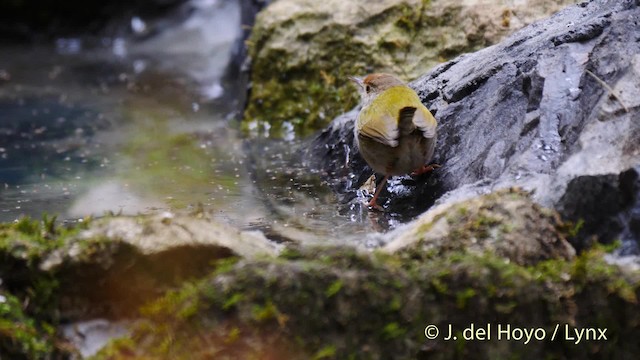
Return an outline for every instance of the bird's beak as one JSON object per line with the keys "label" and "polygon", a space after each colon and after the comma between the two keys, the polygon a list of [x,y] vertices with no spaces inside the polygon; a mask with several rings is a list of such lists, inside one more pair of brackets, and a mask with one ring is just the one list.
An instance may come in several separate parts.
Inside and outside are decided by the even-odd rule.
{"label": "bird's beak", "polygon": [[361,88],[364,88],[363,79],[359,77],[353,76],[349,76],[348,78]]}

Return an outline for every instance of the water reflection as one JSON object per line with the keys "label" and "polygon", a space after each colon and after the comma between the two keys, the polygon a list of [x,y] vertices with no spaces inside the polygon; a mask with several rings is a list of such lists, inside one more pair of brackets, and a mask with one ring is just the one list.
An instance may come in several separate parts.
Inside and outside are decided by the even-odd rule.
{"label": "water reflection", "polygon": [[227,125],[229,114],[239,111],[240,101],[237,93],[225,92],[223,77],[230,66],[231,56],[241,33],[239,5],[236,1],[207,3],[194,2],[195,11],[182,22],[169,27],[154,27],[154,36],[140,39],[140,30],[128,38],[63,38],[51,44],[35,46],[4,46],[0,54],[0,198],[0,221],[10,221],[24,215],[38,217],[44,212],[59,214],[68,219],[102,214],[106,211],[132,214],[160,209],[182,208],[199,202],[206,203],[215,198],[222,200],[226,197],[217,193],[237,187],[236,174],[229,174],[227,168],[240,166],[234,153],[240,154],[237,135]]}
{"label": "water reflection", "polygon": [[178,69],[168,73],[165,65],[156,66],[150,61],[143,73],[136,70],[137,60],[121,59],[107,51],[70,54],[55,53],[46,48],[13,48],[3,53],[10,61],[4,70],[12,76],[0,88],[0,142],[2,146],[0,157],[0,182],[3,186],[0,202],[0,217],[4,222],[22,215],[39,216],[41,212],[58,213],[69,218],[103,214],[106,210],[130,214],[158,209],[182,208],[198,203],[217,205],[233,194],[240,194],[240,180],[245,178],[240,137],[228,124],[227,114],[238,110],[239,102],[234,102],[231,93],[216,103],[198,92],[199,84]]}

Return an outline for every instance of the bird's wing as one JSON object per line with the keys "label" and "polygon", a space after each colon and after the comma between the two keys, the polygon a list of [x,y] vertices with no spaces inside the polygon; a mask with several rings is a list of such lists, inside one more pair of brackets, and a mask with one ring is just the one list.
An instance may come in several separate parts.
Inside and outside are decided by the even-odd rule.
{"label": "bird's wing", "polygon": [[[357,130],[359,135],[367,137],[389,146],[394,147],[398,146],[400,136],[409,134],[417,128],[421,131],[424,137],[428,139],[433,139],[436,135],[436,130],[437,122],[427,108],[423,105],[415,92],[409,88],[395,89],[397,91],[383,93],[378,101],[373,102],[370,106],[362,109],[357,122]],[[379,104],[389,104],[393,104],[389,108],[384,108]],[[417,104],[413,106],[405,106],[401,107],[403,103]]]}
{"label": "bird's wing", "polygon": [[415,126],[420,130],[425,138],[434,138],[436,134],[437,121],[436,120],[427,108],[423,106],[419,106],[415,112],[412,121]]}
{"label": "bird's wing", "polygon": [[358,123],[358,133],[363,136],[368,137],[383,144],[393,147],[398,146],[399,128],[398,130],[397,120],[388,114],[384,112],[378,116],[373,117],[365,123]]}

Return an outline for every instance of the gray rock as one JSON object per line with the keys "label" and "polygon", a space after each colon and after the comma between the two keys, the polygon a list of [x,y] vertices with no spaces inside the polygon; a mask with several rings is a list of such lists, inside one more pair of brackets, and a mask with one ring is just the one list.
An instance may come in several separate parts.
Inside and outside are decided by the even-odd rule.
{"label": "gray rock", "polygon": [[141,304],[186,280],[202,276],[211,271],[214,261],[235,256],[249,259],[278,254],[280,247],[267,240],[262,233],[255,231],[240,231],[213,219],[207,213],[187,214],[164,213],[150,216],[124,216],[108,217],[92,221],[87,229],[68,239],[59,248],[44,256],[39,266],[42,272],[56,275],[59,283],[59,310],[62,318],[75,320],[96,317],[112,318],[135,314]]}
{"label": "gray rock", "polygon": [[[566,208],[565,215],[573,214],[568,206],[573,191],[578,197],[585,187],[569,184],[576,178],[586,176],[616,176],[640,164],[640,6],[637,1],[594,0],[570,7],[547,19],[533,24],[517,32],[499,44],[471,54],[466,54],[435,68],[412,83],[425,104],[439,121],[438,139],[435,160],[443,166],[432,174],[414,179],[404,176],[405,195],[383,193],[388,211],[414,216],[428,209],[434,202],[445,203],[472,197],[515,185],[534,192],[533,199],[544,206]],[[360,158],[352,140],[353,121],[358,111],[353,111],[336,119],[314,142],[309,157],[318,159],[315,164],[326,172],[337,190],[347,202],[370,171]],[[608,232],[610,237],[622,232],[637,239],[637,220],[631,215],[621,222],[619,228]],[[631,211],[626,202],[606,216],[615,216],[618,210]],[[583,218],[589,214],[576,212],[576,217]],[[593,225],[584,229],[598,233]]]}

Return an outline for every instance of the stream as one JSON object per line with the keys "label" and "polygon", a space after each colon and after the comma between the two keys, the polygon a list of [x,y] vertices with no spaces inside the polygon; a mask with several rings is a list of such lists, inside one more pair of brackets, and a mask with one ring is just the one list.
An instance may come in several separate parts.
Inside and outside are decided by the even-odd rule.
{"label": "stream", "polygon": [[291,131],[278,140],[259,134],[243,134],[238,128],[248,81],[241,74],[237,53],[242,41],[240,5],[237,1],[213,2],[194,1],[192,15],[150,35],[143,34],[150,25],[135,16],[131,20],[131,35],[114,38],[60,38],[51,43],[32,45],[2,45],[0,52],[0,221],[14,221],[23,216],[39,218],[47,214],[69,224],[112,213],[129,215],[201,209],[211,212],[215,218],[240,228],[260,230],[276,241],[292,241],[353,243],[370,241],[363,234],[386,230],[400,222],[392,216],[372,213],[359,204],[340,204],[330,188],[313,169],[305,167],[298,157],[309,139],[301,139]]}

